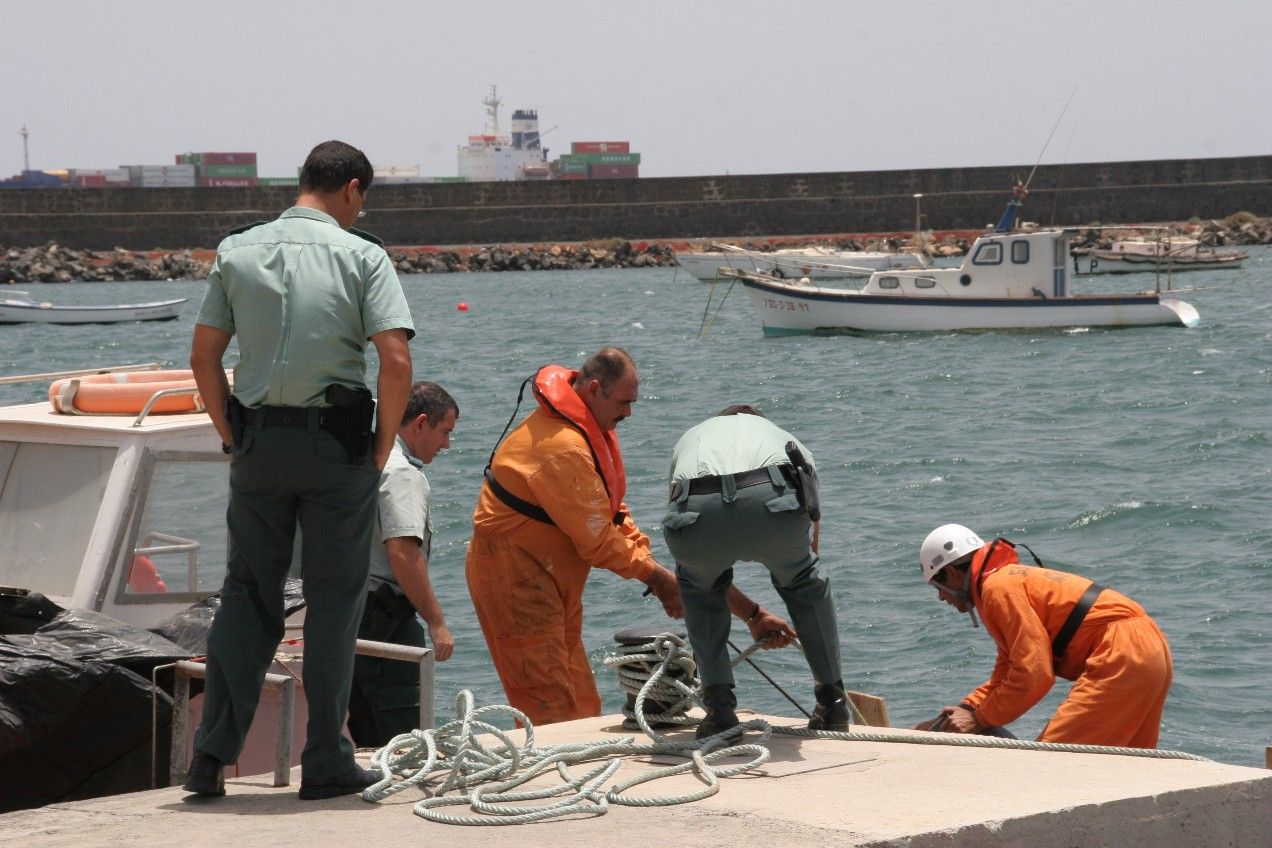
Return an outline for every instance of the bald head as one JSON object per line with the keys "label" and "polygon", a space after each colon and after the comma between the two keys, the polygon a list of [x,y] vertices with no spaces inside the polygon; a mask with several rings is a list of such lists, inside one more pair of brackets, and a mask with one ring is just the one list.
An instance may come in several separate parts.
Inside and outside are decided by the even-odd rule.
{"label": "bald head", "polygon": [[613,429],[618,422],[631,415],[631,405],[637,400],[639,382],[635,364],[627,352],[617,347],[608,347],[600,350],[585,361],[572,385],[574,389],[587,406],[603,430]]}

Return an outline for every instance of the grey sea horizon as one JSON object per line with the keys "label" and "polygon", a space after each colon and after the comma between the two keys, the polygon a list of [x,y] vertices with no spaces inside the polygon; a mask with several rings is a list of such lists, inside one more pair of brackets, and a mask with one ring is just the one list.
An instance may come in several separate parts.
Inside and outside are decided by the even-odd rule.
{"label": "grey sea horizon", "polygon": [[[632,418],[618,427],[628,471],[628,503],[662,563],[672,565],[659,531],[671,447],[683,431],[731,402],[751,402],[810,447],[821,471],[825,514],[821,558],[836,592],[846,685],[886,697],[894,724],[911,725],[964,695],[987,677],[995,655],[992,640],[937,601],[918,576],[917,550],[928,529],[951,520],[1028,544],[1051,566],[1081,573],[1136,598],[1160,622],[1175,651],[1175,683],[1166,709],[1161,745],[1243,765],[1262,765],[1262,749],[1272,742],[1272,557],[1272,452],[1268,429],[1272,410],[1272,248],[1255,248],[1241,271],[1180,275],[1175,284],[1208,287],[1186,297],[1202,314],[1198,328],[915,334],[765,339],[741,289],[732,293],[706,339],[696,337],[708,288],[672,268],[404,277],[403,282],[420,333],[412,344],[416,377],[437,380],[455,395],[462,411],[452,447],[427,468],[435,499],[434,579],[457,643],[455,658],[438,666],[438,715],[445,718],[456,690],[471,688],[480,703],[504,702],[463,582],[464,556],[482,467],[512,409],[521,380],[547,361],[571,366],[605,343],[628,348],[642,370],[641,398]],[[153,360],[184,368],[203,282],[24,284],[37,297],[61,303],[139,302],[184,294],[192,299],[177,322],[76,328],[24,325],[0,327],[0,375]],[[622,705],[615,679],[600,663],[619,628],[670,624],[642,587],[598,570],[585,597],[585,638],[608,713]],[[788,650],[761,654],[758,662],[808,708],[812,683],[801,656]],[[754,672],[738,670],[740,706],[795,717],[795,709]],[[761,567],[738,565],[736,580],[767,607],[784,612]],[[1060,680],[1047,698],[1011,729],[1031,739],[1068,687]],[[0,403],[40,400],[46,385],[0,386]],[[1118,281],[1151,288],[1151,274]]]}

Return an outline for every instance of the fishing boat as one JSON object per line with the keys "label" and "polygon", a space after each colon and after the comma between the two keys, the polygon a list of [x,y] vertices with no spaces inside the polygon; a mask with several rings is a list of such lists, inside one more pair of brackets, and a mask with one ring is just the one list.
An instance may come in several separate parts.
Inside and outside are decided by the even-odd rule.
{"label": "fishing boat", "polygon": [[37,323],[65,324],[69,325],[172,320],[178,317],[186,298],[157,301],[145,303],[90,306],[59,306],[47,301],[36,301],[27,291],[9,291],[0,294],[0,324]]}
{"label": "fishing boat", "polygon": [[1021,231],[1014,228],[1018,210],[1027,192],[1019,185],[995,229],[978,237],[958,267],[899,271],[874,271],[860,288],[833,288],[798,284],[754,271],[729,271],[724,274],[744,285],[767,335],[833,332],[887,332],[1169,325],[1192,327],[1200,320],[1197,310],[1159,282],[1155,290],[1123,293],[1077,294],[1070,289],[1068,272],[1070,230],[1060,229]]}
{"label": "fishing boat", "polygon": [[1083,275],[1149,272],[1172,272],[1237,268],[1249,257],[1247,253],[1236,250],[1222,250],[1210,245],[1203,245],[1199,240],[1176,235],[1164,235],[1156,238],[1132,238],[1113,241],[1108,248],[1075,248],[1071,251],[1075,273]]}
{"label": "fishing boat", "polygon": [[760,252],[726,244],[716,244],[710,252],[675,252],[676,263],[702,282],[713,282],[722,271],[744,271],[764,274],[782,279],[821,281],[840,281],[845,279],[866,277],[876,270],[925,268],[931,263],[926,255],[915,253],[893,253],[877,251],[840,251],[822,247],[785,248],[770,252]]}
{"label": "fishing boat", "polygon": [[[229,460],[214,427],[197,400],[197,388],[152,365],[123,367],[102,380],[102,369],[3,378],[3,384],[56,378],[47,401],[0,407],[0,617],[0,739],[0,772],[25,775],[17,788],[0,779],[0,811],[182,782],[202,701],[189,682],[203,675],[200,657],[226,570]],[[275,785],[285,785],[304,745],[306,710],[299,642],[304,616],[299,580],[289,581],[286,643],[280,646],[236,772],[240,775],[274,773]],[[432,657],[428,650],[359,642],[358,652],[420,663],[422,728],[433,724]],[[85,399],[83,391],[113,388],[116,396]],[[90,749],[96,754],[68,759],[56,752]],[[86,711],[80,701],[93,697],[97,706]]]}

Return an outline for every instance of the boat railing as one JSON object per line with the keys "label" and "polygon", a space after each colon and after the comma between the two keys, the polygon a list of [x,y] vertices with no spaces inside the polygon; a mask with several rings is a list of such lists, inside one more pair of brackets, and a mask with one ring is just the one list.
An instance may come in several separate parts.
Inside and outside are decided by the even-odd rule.
{"label": "boat railing", "polygon": [[196,385],[189,387],[175,387],[158,390],[152,394],[143,407],[132,424],[133,427],[140,427],[157,402],[165,397],[185,395],[196,395],[200,393]]}
{"label": "boat railing", "polygon": [[[187,751],[188,747],[190,682],[191,678],[206,679],[206,663],[183,660],[174,664],[174,671],[169,768],[169,785],[180,785],[187,777]],[[266,673],[263,688],[279,690],[283,702],[280,711],[278,735],[275,751],[274,787],[288,786],[290,781],[296,679],[289,675]],[[157,721],[152,727],[152,746],[157,738]]]}
{"label": "boat railing", "polygon": [[0,377],[0,384],[13,384],[25,382],[50,381],[60,379],[118,372],[153,371],[162,370],[163,364],[155,362],[117,366],[49,372],[33,374]]}
{"label": "boat railing", "polygon": [[[134,555],[140,556],[186,554],[188,591],[195,593],[198,589],[198,552],[201,547],[201,542],[155,531],[149,533],[143,538],[142,545],[134,550]],[[155,544],[161,542],[167,544]]]}

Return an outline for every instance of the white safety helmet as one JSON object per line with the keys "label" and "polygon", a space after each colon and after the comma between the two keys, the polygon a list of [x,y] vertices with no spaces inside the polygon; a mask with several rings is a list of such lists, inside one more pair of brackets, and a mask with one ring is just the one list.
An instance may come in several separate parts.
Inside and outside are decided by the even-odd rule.
{"label": "white safety helmet", "polygon": [[932,583],[936,576],[944,567],[981,548],[985,543],[977,534],[965,526],[951,523],[943,525],[930,532],[921,545],[920,556],[920,564],[923,577],[928,584]]}

